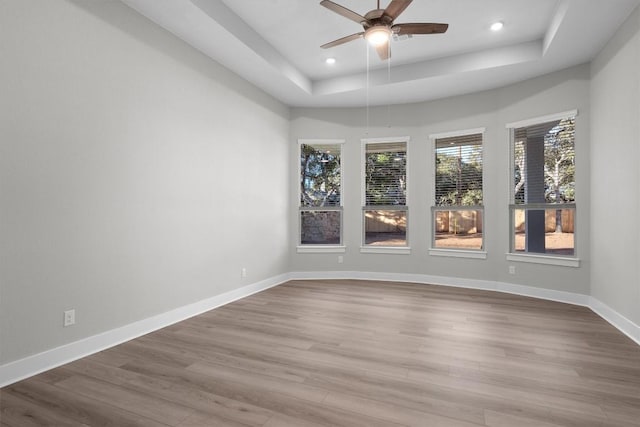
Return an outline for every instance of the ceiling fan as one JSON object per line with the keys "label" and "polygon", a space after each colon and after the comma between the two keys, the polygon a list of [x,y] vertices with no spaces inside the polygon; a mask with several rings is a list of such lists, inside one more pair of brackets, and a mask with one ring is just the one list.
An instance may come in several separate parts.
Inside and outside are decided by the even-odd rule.
{"label": "ceiling fan", "polygon": [[394,20],[409,6],[412,0],[392,0],[386,9],[380,9],[380,0],[377,0],[377,8],[368,12],[363,16],[329,0],[322,0],[320,4],[330,10],[363,26],[364,31],[334,40],[321,46],[324,49],[340,45],[364,37],[374,46],[381,60],[387,60],[390,56],[389,42],[392,35],[438,34],[447,32],[448,24],[438,23],[408,23],[394,24]]}

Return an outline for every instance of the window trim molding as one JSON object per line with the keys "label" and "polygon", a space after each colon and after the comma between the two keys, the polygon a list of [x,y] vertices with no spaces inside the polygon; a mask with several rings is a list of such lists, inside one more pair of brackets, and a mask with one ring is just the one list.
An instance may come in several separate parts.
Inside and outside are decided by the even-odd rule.
{"label": "window trim molding", "polygon": [[346,245],[299,245],[295,248],[297,253],[346,253]]}
{"label": "window trim molding", "polygon": [[453,131],[430,134],[429,138],[433,143],[437,139],[449,138],[452,137],[472,135],[480,133],[485,134],[487,129],[484,127],[478,127],[480,128],[466,129],[467,130]]}
{"label": "window trim molding", "polygon": [[563,112],[546,115],[518,121],[509,123],[504,126],[508,129],[513,129],[530,126],[553,121],[558,120],[565,119],[569,117],[577,117],[579,113],[577,109],[576,109]]}
{"label": "window trim molding", "polygon": [[[297,206],[296,210],[297,220],[297,224],[296,249],[297,253],[341,253],[346,251],[346,247],[344,243],[344,185],[343,162],[343,146],[346,142],[346,139],[299,138],[297,141],[298,145],[296,161],[296,188]],[[314,207],[310,207],[306,209],[301,205],[300,196],[300,161],[302,145],[340,145],[340,206]],[[302,225],[301,220],[301,213],[303,210],[310,211],[316,210],[325,211],[340,211],[340,244],[314,245],[303,245],[301,242]]]}
{"label": "window trim molding", "polygon": [[310,145],[317,144],[328,144],[326,145],[335,144],[344,144],[346,143],[346,139],[326,139],[312,138],[308,139],[300,138],[301,139],[297,139],[297,141],[300,146],[304,144]]}
{"label": "window trim molding", "polygon": [[451,249],[433,248],[429,248],[429,252],[428,252],[430,256],[451,257],[459,258],[478,259],[487,259],[487,252],[484,250],[462,249]]}
{"label": "window trim molding", "polygon": [[[487,255],[485,244],[485,228],[484,189],[484,184],[486,181],[484,162],[484,145],[485,141],[486,127],[481,127],[462,130],[429,134],[430,154],[429,162],[431,166],[431,173],[433,185],[430,186],[430,217],[429,222],[430,232],[429,255],[436,256],[466,258],[486,259]],[[473,135],[476,134],[482,134],[482,160],[483,204],[478,206],[450,206],[441,208],[454,208],[452,209],[440,209],[441,207],[436,206],[436,191],[435,187],[436,179],[436,165],[435,161],[436,151],[436,140],[446,138],[461,136]],[[435,212],[439,210],[482,210],[482,249],[470,249],[468,248],[456,249],[435,248]]]}
{"label": "window trim molding", "polygon": [[557,266],[572,267],[576,268],[580,267],[580,258],[574,257],[568,257],[545,255],[532,254],[506,253],[506,261],[529,263],[552,265]]}
{"label": "window trim molding", "polygon": [[407,255],[411,254],[411,246],[386,246],[364,245],[360,246],[360,253],[371,254],[382,254],[403,255]]}
{"label": "window trim molding", "polygon": [[361,213],[360,217],[362,234],[361,239],[360,253],[375,253],[398,254],[410,254],[411,250],[409,243],[409,208],[410,194],[408,184],[406,191],[406,203],[401,208],[397,206],[395,210],[403,210],[406,212],[407,224],[406,238],[407,246],[383,246],[365,245],[365,225],[364,212],[367,210],[376,210],[376,208],[381,208],[378,210],[384,210],[385,206],[366,206],[366,168],[365,164],[366,148],[366,144],[387,143],[406,143],[406,157],[405,174],[408,183],[410,174],[409,149],[410,136],[391,136],[389,137],[365,138],[361,138],[360,173],[361,201]]}
{"label": "window trim molding", "polygon": [[408,143],[410,140],[410,136],[394,136],[392,137],[387,137],[365,138],[361,138],[361,144],[372,143],[391,143],[404,142]]}

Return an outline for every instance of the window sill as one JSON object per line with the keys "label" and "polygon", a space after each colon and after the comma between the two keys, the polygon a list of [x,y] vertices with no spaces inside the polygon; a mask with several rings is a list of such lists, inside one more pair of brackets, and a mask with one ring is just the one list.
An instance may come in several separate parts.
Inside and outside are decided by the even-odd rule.
{"label": "window sill", "polygon": [[411,247],[402,247],[380,246],[361,246],[360,253],[366,253],[389,254],[394,254],[403,255],[411,253]]}
{"label": "window sill", "polygon": [[576,258],[561,257],[553,256],[542,255],[522,254],[518,254],[508,253],[505,258],[509,261],[511,261],[551,265],[568,267],[572,267],[576,268],[580,266],[580,259]]}
{"label": "window sill", "polygon": [[297,248],[297,253],[346,253],[346,246],[334,245],[298,245]]}
{"label": "window sill", "polygon": [[487,259],[487,252],[479,250],[466,250],[450,249],[446,249],[430,248],[429,251],[429,255],[433,256],[450,257],[464,258],[475,259]]}

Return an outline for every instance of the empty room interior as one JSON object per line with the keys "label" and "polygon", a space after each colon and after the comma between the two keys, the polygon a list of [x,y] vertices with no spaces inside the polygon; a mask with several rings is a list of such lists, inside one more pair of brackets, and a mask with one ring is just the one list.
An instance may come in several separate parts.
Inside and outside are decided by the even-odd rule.
{"label": "empty room interior", "polygon": [[256,426],[627,427],[640,423],[640,0],[0,0],[0,426]]}

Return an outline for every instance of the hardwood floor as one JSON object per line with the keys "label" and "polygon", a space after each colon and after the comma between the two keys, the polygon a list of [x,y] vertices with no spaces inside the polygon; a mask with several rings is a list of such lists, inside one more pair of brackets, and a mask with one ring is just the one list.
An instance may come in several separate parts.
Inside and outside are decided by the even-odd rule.
{"label": "hardwood floor", "polygon": [[572,426],[587,427],[640,426],[640,347],[586,308],[492,292],[403,283],[340,280],[292,281],[156,332],[4,388],[0,392],[1,427],[54,426],[280,426],[303,427],[332,426],[529,427]]}

